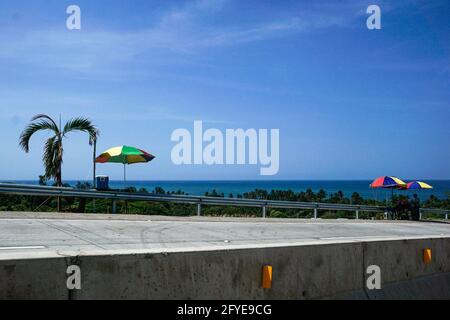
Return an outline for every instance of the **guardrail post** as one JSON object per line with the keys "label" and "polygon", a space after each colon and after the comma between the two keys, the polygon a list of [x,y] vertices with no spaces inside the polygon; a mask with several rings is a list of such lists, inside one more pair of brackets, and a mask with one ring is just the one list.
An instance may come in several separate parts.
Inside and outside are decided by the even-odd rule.
{"label": "guardrail post", "polygon": [[197,206],[197,216],[199,216],[200,218],[201,214],[201,203],[198,203]]}
{"label": "guardrail post", "polygon": [[356,212],[356,218],[358,221],[359,217],[359,209],[357,209]]}
{"label": "guardrail post", "polygon": [[448,220],[448,212],[446,212],[445,215],[445,220]]}
{"label": "guardrail post", "polygon": [[422,220],[422,212],[423,211],[419,210],[419,220]]}
{"label": "guardrail post", "polygon": [[114,215],[117,211],[116,208],[117,210],[116,205],[116,200],[113,200],[112,203],[112,212]]}
{"label": "guardrail post", "polygon": [[266,206],[263,206],[262,209],[262,217],[265,218],[266,218]]}
{"label": "guardrail post", "polygon": [[318,211],[317,207],[315,208],[314,209],[314,219],[317,219],[318,215]]}

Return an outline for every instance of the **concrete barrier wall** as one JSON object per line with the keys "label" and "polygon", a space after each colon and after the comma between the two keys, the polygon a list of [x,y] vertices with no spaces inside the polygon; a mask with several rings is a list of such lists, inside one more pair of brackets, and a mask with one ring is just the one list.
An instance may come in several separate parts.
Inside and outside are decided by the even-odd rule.
{"label": "concrete barrier wall", "polygon": [[[382,298],[450,298],[450,237],[435,239],[405,240],[306,245],[283,247],[163,253],[126,254],[11,260],[0,260],[0,299],[302,299],[335,298],[373,299]],[[66,287],[66,268],[73,263],[81,267],[82,290],[69,291]],[[366,267],[375,264],[381,267],[382,290],[366,290]],[[261,289],[262,267],[267,264],[274,266],[272,289]],[[424,264],[422,254],[423,248],[431,248],[433,256],[431,264]]]}

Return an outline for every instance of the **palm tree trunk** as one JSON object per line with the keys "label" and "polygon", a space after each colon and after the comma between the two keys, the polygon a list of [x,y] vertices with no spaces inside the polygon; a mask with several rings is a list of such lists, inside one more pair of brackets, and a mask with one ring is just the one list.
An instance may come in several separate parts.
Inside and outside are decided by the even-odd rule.
{"label": "palm tree trunk", "polygon": [[[96,181],[96,156],[97,138],[96,136],[94,140],[93,138],[93,188],[95,189],[97,188]],[[95,198],[92,199],[93,206],[92,207],[93,213],[97,212],[96,211],[96,207]]]}
{"label": "palm tree trunk", "polygon": [[[56,179],[57,185],[58,187],[62,187],[62,166],[62,157],[59,157],[58,162],[58,166]],[[62,208],[61,201],[61,197],[57,197],[57,212],[61,212]]]}
{"label": "palm tree trunk", "polygon": [[[61,212],[61,197],[58,196],[57,199],[57,212]],[[57,186],[60,187],[61,187],[61,182],[59,182],[61,181],[57,182]],[[57,180],[59,180],[58,178]]]}

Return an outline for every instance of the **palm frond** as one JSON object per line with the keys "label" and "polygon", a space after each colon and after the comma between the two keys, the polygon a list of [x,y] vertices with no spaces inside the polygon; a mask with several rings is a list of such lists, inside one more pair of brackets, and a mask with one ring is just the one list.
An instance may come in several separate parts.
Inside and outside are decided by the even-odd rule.
{"label": "palm frond", "polygon": [[69,133],[75,131],[80,131],[88,133],[90,138],[90,141],[94,141],[97,137],[99,135],[99,131],[92,123],[89,119],[81,117],[80,117],[69,120],[64,127],[62,134],[64,136]]}
{"label": "palm frond", "polygon": [[89,145],[92,146],[97,139],[100,134],[100,132],[97,128],[94,136],[89,136]]}
{"label": "palm frond", "polygon": [[37,119],[34,120],[34,122],[30,123],[23,131],[19,139],[19,144],[22,149],[26,152],[29,152],[29,145],[31,137],[37,132],[43,130],[48,130],[53,131],[54,135],[58,135],[59,131],[58,127],[57,127],[53,121],[45,119],[39,120],[41,121],[36,121]]}
{"label": "palm frond", "polygon": [[33,122],[40,119],[44,119],[49,121],[55,128],[58,128],[58,126],[54,120],[49,116],[45,114],[37,114],[39,115],[35,115],[31,120],[31,122]]}

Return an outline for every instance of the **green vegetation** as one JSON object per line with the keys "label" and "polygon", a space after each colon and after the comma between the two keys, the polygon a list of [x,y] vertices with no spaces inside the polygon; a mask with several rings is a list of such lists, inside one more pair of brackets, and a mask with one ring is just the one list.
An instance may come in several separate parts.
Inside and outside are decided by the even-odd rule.
{"label": "green vegetation", "polygon": [[[342,191],[328,194],[323,190],[314,193],[311,189],[300,192],[295,192],[291,190],[273,190],[269,191],[257,189],[240,195],[226,195],[229,197],[255,199],[307,202],[314,202],[363,205],[375,205],[384,206],[385,202],[362,198],[356,191],[350,198],[345,197]],[[196,205],[135,201],[117,201],[117,212],[121,213],[153,215],[182,216],[196,215]],[[53,212],[57,210],[57,198],[36,197],[8,195],[0,195],[0,211],[22,211]],[[103,200],[61,198],[61,207],[63,212],[94,213],[94,204],[96,213],[111,213],[112,200]],[[203,206],[201,215],[210,216],[227,216],[256,217],[261,215],[261,208],[222,206]],[[403,196],[393,196],[393,210],[397,219],[416,219],[415,210],[416,200]],[[292,209],[277,209],[267,209],[267,215],[276,218],[312,218],[312,210]],[[423,207],[450,209],[450,196],[443,200],[433,196],[420,205]],[[346,211],[320,211],[320,218],[354,218],[355,213]],[[360,219],[383,219],[383,213],[373,213],[359,212]],[[158,186],[152,193],[157,194],[173,194],[184,195],[184,191],[168,192]],[[148,193],[148,190],[131,187],[124,191],[136,193]],[[213,190],[204,194],[213,197],[225,197],[222,193]],[[88,183],[79,183],[74,188],[81,189],[89,189],[93,186]],[[437,219],[443,216],[436,216]]]}

